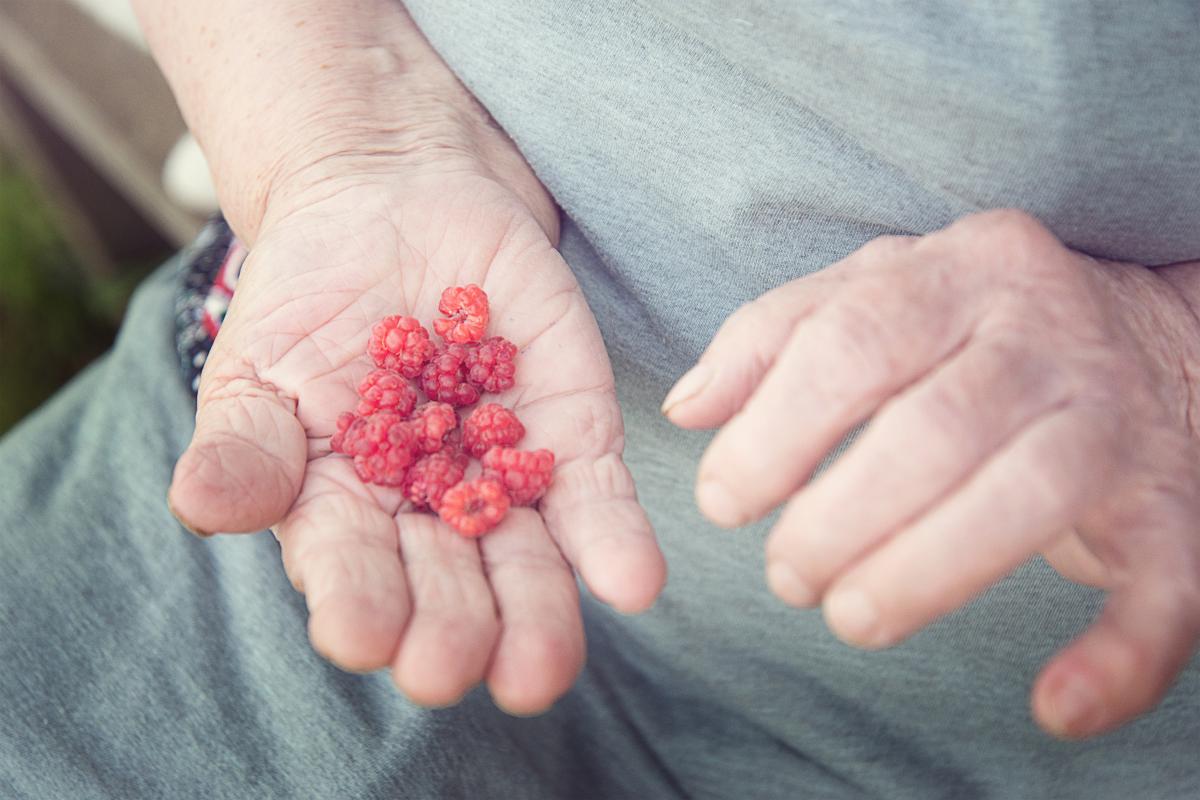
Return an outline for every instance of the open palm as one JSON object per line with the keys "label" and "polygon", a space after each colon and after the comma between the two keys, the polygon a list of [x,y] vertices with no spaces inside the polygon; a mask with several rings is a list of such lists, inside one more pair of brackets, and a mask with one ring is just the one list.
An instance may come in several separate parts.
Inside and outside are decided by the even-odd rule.
{"label": "open palm", "polygon": [[[524,204],[497,182],[477,174],[453,173],[394,180],[370,177],[333,185],[302,209],[265,226],[246,264],[234,301],[203,373],[194,441],[176,466],[170,501],[181,520],[200,531],[252,531],[274,526],[288,575],[308,599],[310,639],[317,650],[346,669],[367,670],[390,666],[396,684],[416,702],[446,705],[483,680],[500,706],[518,713],[542,710],[568,689],[584,660],[583,638],[575,570],[597,597],[626,612],[651,605],[664,580],[664,564],[622,458],[623,430],[609,362],[593,317],[569,269]],[[431,320],[444,287],[475,282],[487,291],[493,312],[488,334],[503,335],[519,347],[516,386],[493,399],[515,409],[529,431],[521,447],[553,449],[558,460],[553,484],[537,509],[515,508],[498,528],[478,541],[459,537],[435,516],[405,511],[399,490],[360,483],[349,459],[329,452],[337,414],[356,405],[355,386],[373,366],[364,354],[371,325],[385,315],[400,313]]]}

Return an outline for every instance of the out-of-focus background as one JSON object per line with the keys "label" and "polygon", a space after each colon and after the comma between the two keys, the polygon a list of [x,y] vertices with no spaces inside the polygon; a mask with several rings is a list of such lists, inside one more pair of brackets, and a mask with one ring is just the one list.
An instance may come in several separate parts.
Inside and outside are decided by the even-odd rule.
{"label": "out-of-focus background", "polygon": [[204,159],[189,136],[167,86],[146,51],[127,0],[0,0],[0,436],[110,345],[132,288],[155,266],[192,238],[215,205]]}

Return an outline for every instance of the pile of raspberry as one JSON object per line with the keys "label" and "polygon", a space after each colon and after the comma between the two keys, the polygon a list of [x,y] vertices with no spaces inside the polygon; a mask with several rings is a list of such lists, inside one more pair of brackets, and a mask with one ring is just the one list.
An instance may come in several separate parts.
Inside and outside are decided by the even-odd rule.
{"label": "pile of raspberry", "polygon": [[[373,327],[366,351],[377,366],[358,386],[359,403],[354,411],[340,414],[330,449],[353,458],[354,469],[363,482],[399,488],[415,509],[432,511],[462,535],[475,538],[497,526],[511,506],[531,506],[541,498],[551,481],[555,455],[548,450],[517,450],[526,429],[511,410],[495,403],[476,404],[483,393],[500,393],[514,386],[516,346],[501,336],[484,337],[489,317],[488,298],[480,287],[473,285],[446,288],[437,307],[442,315],[431,324],[443,343],[439,346],[416,318],[398,315],[386,317]],[[481,470],[472,469],[472,459],[481,461]],[[463,419],[458,410],[474,405]]]}

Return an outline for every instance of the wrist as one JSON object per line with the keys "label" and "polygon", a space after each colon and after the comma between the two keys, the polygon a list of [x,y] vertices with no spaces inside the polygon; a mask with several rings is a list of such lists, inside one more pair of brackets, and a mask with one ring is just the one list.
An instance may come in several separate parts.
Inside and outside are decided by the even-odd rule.
{"label": "wrist", "polygon": [[1190,263],[1159,267],[1136,267],[1136,281],[1133,290],[1126,290],[1120,295],[1128,310],[1127,322],[1144,345],[1147,355],[1175,379],[1164,388],[1182,421],[1194,439],[1200,440],[1200,313],[1200,260]]}
{"label": "wrist", "polygon": [[1177,366],[1187,397],[1187,424],[1194,439],[1200,440],[1200,261],[1187,261],[1187,263],[1156,267],[1152,270],[1154,276],[1160,279],[1172,296],[1177,312],[1177,324],[1171,328],[1176,340]]}
{"label": "wrist", "polygon": [[223,211],[239,236],[252,244],[265,217],[289,211],[287,206],[325,182],[424,170],[475,171],[495,179],[521,199],[553,238],[557,236],[557,209],[513,145],[433,50],[397,0],[212,0],[203,4],[171,0],[134,0],[149,42],[174,91],[187,122],[207,156]]}
{"label": "wrist", "polygon": [[[303,128],[304,134],[282,143],[274,159],[264,167],[251,168],[231,157],[229,196],[241,196],[244,227],[252,235],[265,226],[339,190],[369,184],[384,185],[396,191],[428,192],[442,181],[470,175],[484,177],[500,185],[521,201],[556,246],[559,232],[559,214],[557,206],[510,139],[460,84],[431,91],[429,82],[414,86],[410,76],[394,76],[384,90],[376,93],[358,92],[356,96],[321,105],[319,110],[304,116],[312,122]],[[251,191],[238,191],[237,182]]]}

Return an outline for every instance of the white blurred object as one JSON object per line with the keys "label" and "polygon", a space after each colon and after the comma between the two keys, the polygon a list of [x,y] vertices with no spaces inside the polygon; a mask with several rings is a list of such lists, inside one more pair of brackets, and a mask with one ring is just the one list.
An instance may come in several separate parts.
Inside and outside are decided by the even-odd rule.
{"label": "white blurred object", "polygon": [[74,4],[87,12],[94,18],[111,30],[142,49],[146,49],[146,44],[129,0],[71,0]]}
{"label": "white blurred object", "polygon": [[[186,133],[173,147],[163,166],[162,181],[167,195],[176,203],[187,210],[204,215],[214,213],[218,207],[216,195],[205,158],[194,138]],[[72,0],[72,2],[110,30],[145,51],[146,44],[129,0]]]}
{"label": "white blurred object", "polygon": [[206,159],[194,137],[189,132],[178,140],[167,157],[163,169],[163,186],[169,197],[187,210],[204,215],[214,213],[218,208],[218,202]]}

